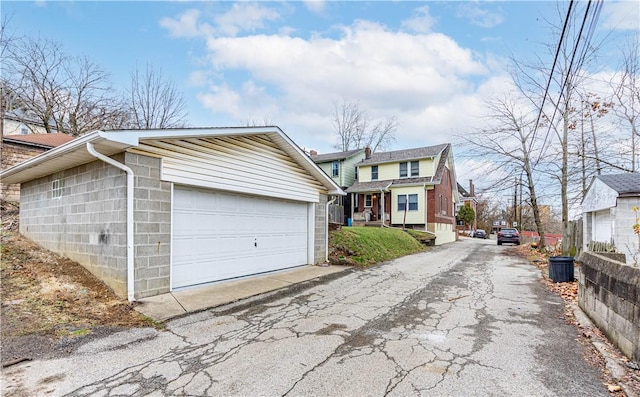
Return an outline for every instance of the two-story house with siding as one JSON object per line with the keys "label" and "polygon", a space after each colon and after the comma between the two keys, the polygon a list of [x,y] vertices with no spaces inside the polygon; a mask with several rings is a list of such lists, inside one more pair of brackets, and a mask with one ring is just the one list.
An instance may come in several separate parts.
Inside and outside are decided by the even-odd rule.
{"label": "two-story house with siding", "polygon": [[[319,154],[313,150],[310,151],[310,159],[314,162],[339,186],[344,190],[351,186],[357,179],[357,169],[356,164],[365,159],[365,149],[356,149],[347,151],[323,154]],[[337,196],[335,204],[343,208],[341,223],[347,224],[347,220],[351,214],[351,200],[346,196]]]}
{"label": "two-story house with siding", "polygon": [[378,153],[372,153],[365,148],[365,158],[357,164],[357,181],[347,189],[352,205],[351,217],[355,224],[377,224],[418,229],[433,233],[436,237],[435,243],[438,245],[456,240],[456,207],[459,200],[453,156],[451,144],[443,144],[434,146]]}

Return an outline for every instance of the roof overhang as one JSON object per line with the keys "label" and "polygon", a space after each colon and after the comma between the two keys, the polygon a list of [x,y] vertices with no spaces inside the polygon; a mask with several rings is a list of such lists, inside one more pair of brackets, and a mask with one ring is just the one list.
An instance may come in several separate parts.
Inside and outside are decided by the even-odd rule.
{"label": "roof overhang", "polygon": [[19,164],[0,173],[0,180],[4,183],[22,183],[39,178],[67,169],[82,165],[97,160],[87,149],[87,143],[92,143],[96,150],[104,155],[111,156],[137,146],[145,140],[240,136],[247,135],[266,135],[280,148],[298,163],[302,167],[326,187],[329,195],[347,195],[344,191],[328,176],[278,127],[273,126],[265,127],[228,127],[134,130],[95,131],[62,145]]}

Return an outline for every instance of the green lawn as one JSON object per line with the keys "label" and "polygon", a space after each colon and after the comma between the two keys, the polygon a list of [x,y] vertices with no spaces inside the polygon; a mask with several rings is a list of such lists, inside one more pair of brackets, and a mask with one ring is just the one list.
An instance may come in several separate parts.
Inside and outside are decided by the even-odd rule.
{"label": "green lawn", "polygon": [[341,257],[348,256],[351,261],[359,265],[366,266],[371,265],[418,252],[424,251],[426,248],[410,234],[401,230],[397,229],[374,227],[344,227],[340,230],[330,232],[330,245]]}

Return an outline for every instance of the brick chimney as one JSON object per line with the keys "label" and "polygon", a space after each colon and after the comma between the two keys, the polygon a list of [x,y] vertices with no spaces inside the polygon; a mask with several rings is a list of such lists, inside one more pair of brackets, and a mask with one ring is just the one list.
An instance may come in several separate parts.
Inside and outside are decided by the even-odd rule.
{"label": "brick chimney", "polygon": [[475,197],[475,190],[474,185],[472,179],[469,179],[469,185],[470,189],[469,193],[471,197]]}
{"label": "brick chimney", "polygon": [[371,150],[369,146],[368,146],[364,148],[365,152],[365,159],[369,159],[371,156]]}
{"label": "brick chimney", "polygon": [[310,153],[310,156],[317,156],[318,154],[316,150],[311,149],[309,153]]}

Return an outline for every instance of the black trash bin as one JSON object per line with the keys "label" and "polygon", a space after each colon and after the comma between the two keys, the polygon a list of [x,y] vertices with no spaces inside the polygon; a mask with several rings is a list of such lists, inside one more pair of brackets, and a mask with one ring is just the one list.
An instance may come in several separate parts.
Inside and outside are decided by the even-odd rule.
{"label": "black trash bin", "polygon": [[553,256],[549,258],[549,276],[553,282],[574,282],[574,257],[568,256]]}

